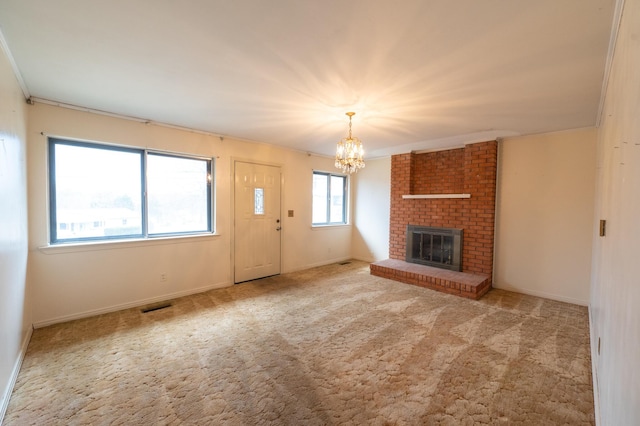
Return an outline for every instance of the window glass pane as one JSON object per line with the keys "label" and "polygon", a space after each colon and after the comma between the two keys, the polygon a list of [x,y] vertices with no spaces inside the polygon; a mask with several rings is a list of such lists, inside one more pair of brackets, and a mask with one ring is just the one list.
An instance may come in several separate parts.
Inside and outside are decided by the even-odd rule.
{"label": "window glass pane", "polygon": [[[49,138],[49,178],[51,243],[87,240],[96,240],[128,238],[140,238],[162,234],[180,234],[212,231],[212,160],[167,154],[149,153],[143,149],[117,147]],[[145,188],[147,197],[143,196]]]}
{"label": "window glass pane", "polygon": [[210,230],[209,222],[210,212],[210,166],[207,160],[178,157],[149,153],[147,157],[148,235],[157,234],[195,232]]}
{"label": "window glass pane", "polygon": [[312,194],[313,198],[312,207],[312,223],[316,224],[327,223],[327,216],[328,182],[328,175],[314,173],[313,178],[313,185]]}
{"label": "window glass pane", "polygon": [[54,241],[142,235],[141,152],[56,143],[54,147],[53,156],[55,174],[51,179],[55,184],[52,189],[55,208],[55,212],[52,234]]}
{"label": "window glass pane", "polygon": [[317,225],[346,224],[346,176],[322,172],[313,172],[313,196],[312,219],[312,224]]}
{"label": "window glass pane", "polygon": [[345,177],[341,176],[331,176],[331,188],[330,211],[330,222],[335,223],[344,223],[344,191]]}
{"label": "window glass pane", "polygon": [[259,215],[264,215],[264,189],[262,188],[255,188],[254,195],[254,214]]}

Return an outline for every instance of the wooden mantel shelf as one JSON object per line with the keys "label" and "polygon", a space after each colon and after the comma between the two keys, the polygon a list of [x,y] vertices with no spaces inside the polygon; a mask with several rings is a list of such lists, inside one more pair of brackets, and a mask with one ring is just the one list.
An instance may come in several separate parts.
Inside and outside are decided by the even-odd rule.
{"label": "wooden mantel shelf", "polygon": [[472,196],[469,194],[414,194],[416,195],[410,194],[412,195],[402,195],[402,199],[437,199],[458,198],[469,198]]}

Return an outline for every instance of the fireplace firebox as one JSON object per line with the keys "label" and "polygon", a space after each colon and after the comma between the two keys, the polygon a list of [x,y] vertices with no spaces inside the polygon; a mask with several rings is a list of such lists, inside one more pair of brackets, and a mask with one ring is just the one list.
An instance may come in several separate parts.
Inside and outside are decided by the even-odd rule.
{"label": "fireplace firebox", "polygon": [[461,257],[462,251],[463,230],[454,228],[441,228],[412,225],[407,225],[406,242],[406,261],[456,271],[461,271],[462,267]]}

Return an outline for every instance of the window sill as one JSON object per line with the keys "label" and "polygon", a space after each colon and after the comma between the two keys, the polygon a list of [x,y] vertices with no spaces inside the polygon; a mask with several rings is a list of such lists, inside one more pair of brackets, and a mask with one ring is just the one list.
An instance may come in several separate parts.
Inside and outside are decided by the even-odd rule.
{"label": "window sill", "polygon": [[83,242],[63,243],[52,245],[41,246],[36,249],[44,254],[57,254],[104,250],[110,250],[139,247],[174,244],[188,243],[204,241],[214,238],[219,237],[220,234],[210,233],[201,234],[174,236],[148,238],[99,241]]}
{"label": "window sill", "polygon": [[322,230],[340,228],[345,227],[349,227],[352,225],[347,223],[348,224],[337,224],[317,225],[312,225],[311,228],[313,230]]}

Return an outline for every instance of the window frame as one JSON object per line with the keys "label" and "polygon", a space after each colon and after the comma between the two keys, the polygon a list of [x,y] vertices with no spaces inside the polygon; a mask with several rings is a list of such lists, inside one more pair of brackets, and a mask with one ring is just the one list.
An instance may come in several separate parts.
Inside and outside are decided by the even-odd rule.
{"label": "window frame", "polygon": [[[348,215],[349,185],[349,176],[345,174],[321,171],[319,170],[312,170],[312,183],[315,176],[326,176],[327,184],[326,211],[328,222],[313,222],[313,212],[312,215],[312,227],[317,227],[344,226],[349,224]],[[343,179],[342,192],[343,197],[342,214],[342,221],[338,222],[331,222],[331,200],[332,196],[331,191],[331,177],[338,177]],[[312,213],[313,211],[313,189],[312,187]]]}
{"label": "window frame", "polygon": [[[69,244],[119,242],[137,240],[151,240],[170,237],[182,237],[208,235],[215,234],[214,206],[215,201],[215,159],[211,157],[136,147],[58,137],[49,136],[47,140],[48,190],[48,199],[49,246],[60,246]],[[56,168],[55,147],[59,145],[64,145],[136,154],[140,154],[140,176],[141,202],[140,206],[141,224],[141,232],[133,234],[108,236],[69,238],[58,238],[58,233],[56,189]],[[169,157],[205,161],[208,178],[206,195],[207,217],[207,229],[203,231],[194,231],[155,233],[150,234],[148,224],[149,214],[147,185],[148,181],[147,172],[147,159],[149,154]]]}

